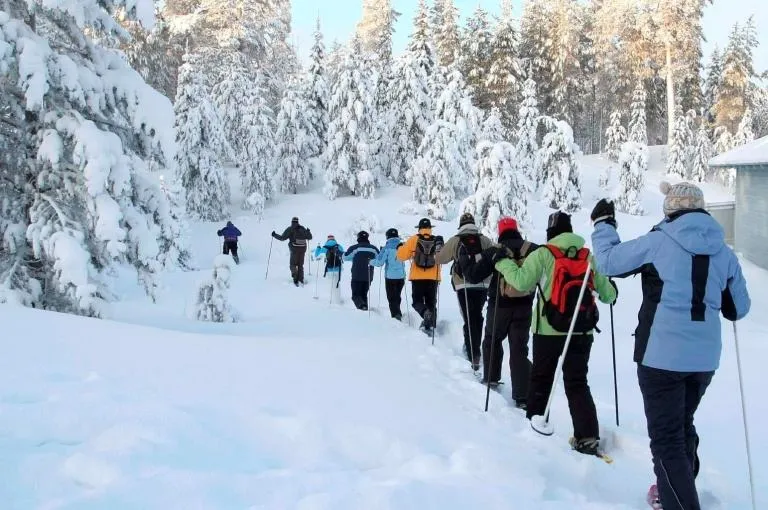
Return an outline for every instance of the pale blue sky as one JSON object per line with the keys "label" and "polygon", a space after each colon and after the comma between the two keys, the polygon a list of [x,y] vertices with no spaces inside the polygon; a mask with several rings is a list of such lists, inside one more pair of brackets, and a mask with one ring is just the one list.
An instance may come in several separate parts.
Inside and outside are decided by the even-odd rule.
{"label": "pale blue sky", "polygon": [[[298,47],[300,55],[304,60],[312,43],[312,36],[316,17],[320,14],[322,30],[326,38],[327,48],[335,38],[342,42],[350,37],[361,14],[362,0],[292,0],[293,12],[294,42]],[[714,0],[714,5],[706,7],[704,21],[705,34],[708,40],[705,44],[705,55],[709,54],[715,43],[723,47],[727,42],[727,37],[734,23],[743,21],[751,14],[755,14],[758,36],[762,44],[757,50],[755,56],[755,66],[758,73],[768,69],[768,38],[762,37],[763,33],[768,33],[768,9],[760,7],[763,0]],[[393,0],[394,8],[402,14],[397,24],[394,39],[394,49],[397,54],[404,49],[410,32],[418,0]],[[470,15],[478,3],[492,13],[498,13],[500,1],[496,0],[454,0],[463,17]],[[522,10],[522,0],[514,0],[514,12],[518,17]]]}

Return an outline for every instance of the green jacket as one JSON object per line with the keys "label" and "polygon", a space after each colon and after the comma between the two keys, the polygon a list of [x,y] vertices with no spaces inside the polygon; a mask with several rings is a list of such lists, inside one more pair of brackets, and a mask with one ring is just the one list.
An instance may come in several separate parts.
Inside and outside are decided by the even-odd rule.
{"label": "green jacket", "polygon": [[[518,266],[514,260],[505,259],[498,262],[495,267],[506,281],[510,285],[522,292],[533,290],[539,284],[544,294],[544,298],[548,301],[551,296],[552,276],[555,258],[547,248],[543,246],[527,256],[522,266]],[[592,263],[595,287],[601,302],[608,304],[612,303],[616,300],[617,294],[607,277],[594,270],[595,262],[590,253],[590,259]],[[543,312],[543,303],[539,295],[532,323],[532,332],[543,335],[563,335],[564,333],[554,330],[548,322]],[[579,249],[584,248],[585,240],[581,237],[572,233],[564,233],[552,239],[548,243],[563,250],[572,247]]]}

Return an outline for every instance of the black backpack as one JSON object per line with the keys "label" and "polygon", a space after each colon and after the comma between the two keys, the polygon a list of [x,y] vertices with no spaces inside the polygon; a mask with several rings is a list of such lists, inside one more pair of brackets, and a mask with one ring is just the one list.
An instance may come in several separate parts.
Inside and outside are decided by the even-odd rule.
{"label": "black backpack", "polygon": [[417,240],[413,261],[416,266],[423,269],[429,269],[435,267],[436,263],[436,240],[435,236],[419,234]]}
{"label": "black backpack", "polygon": [[326,273],[329,268],[337,268],[341,267],[342,263],[342,255],[337,244],[326,248],[325,261],[325,269]]}
{"label": "black backpack", "polygon": [[457,262],[460,256],[465,255],[472,260],[474,260],[478,254],[482,254],[482,244],[480,234],[466,234],[459,237],[459,243],[453,267],[453,272],[459,277],[463,279],[464,277],[461,264]]}
{"label": "black backpack", "polygon": [[299,225],[294,229],[293,234],[293,238],[292,245],[299,247],[306,247],[308,238],[307,231],[305,227]]}

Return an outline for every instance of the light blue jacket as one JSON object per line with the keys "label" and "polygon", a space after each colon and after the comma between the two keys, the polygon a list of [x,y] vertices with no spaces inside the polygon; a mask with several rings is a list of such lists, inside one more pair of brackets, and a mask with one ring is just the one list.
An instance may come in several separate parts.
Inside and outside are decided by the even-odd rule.
{"label": "light blue jacket", "polygon": [[[336,242],[338,241],[332,240],[328,240],[323,247],[317,246],[313,254],[313,258],[317,260],[324,256],[327,252],[330,247],[337,246],[339,251],[340,260],[343,256],[344,252],[343,246]],[[340,273],[342,269],[341,265],[336,268],[328,267],[325,271],[329,273]]]}
{"label": "light blue jacket", "polygon": [[387,240],[386,244],[379,253],[376,258],[370,261],[370,265],[377,267],[385,266],[385,278],[394,280],[397,279],[405,279],[406,273],[404,262],[398,260],[396,254],[398,245],[403,241],[399,238],[392,238]]}
{"label": "light blue jacket", "polygon": [[607,223],[598,223],[591,238],[598,270],[608,276],[622,277],[638,273],[642,275],[643,301],[639,314],[639,323],[635,333],[635,361],[649,367],[678,372],[706,372],[718,369],[722,349],[720,316],[721,308],[736,320],[743,318],[750,310],[751,302],[739,262],[733,251],[725,244],[723,230],[711,216],[703,211],[692,211],[664,220],[649,233],[634,240],[622,243],[615,228]]}

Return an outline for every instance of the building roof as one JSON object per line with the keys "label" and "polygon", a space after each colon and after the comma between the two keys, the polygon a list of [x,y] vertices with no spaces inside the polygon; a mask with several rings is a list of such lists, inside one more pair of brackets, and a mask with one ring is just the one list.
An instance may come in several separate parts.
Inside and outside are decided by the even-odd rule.
{"label": "building roof", "polygon": [[768,136],[765,136],[712,158],[709,162],[710,167],[730,167],[745,166],[768,165]]}

